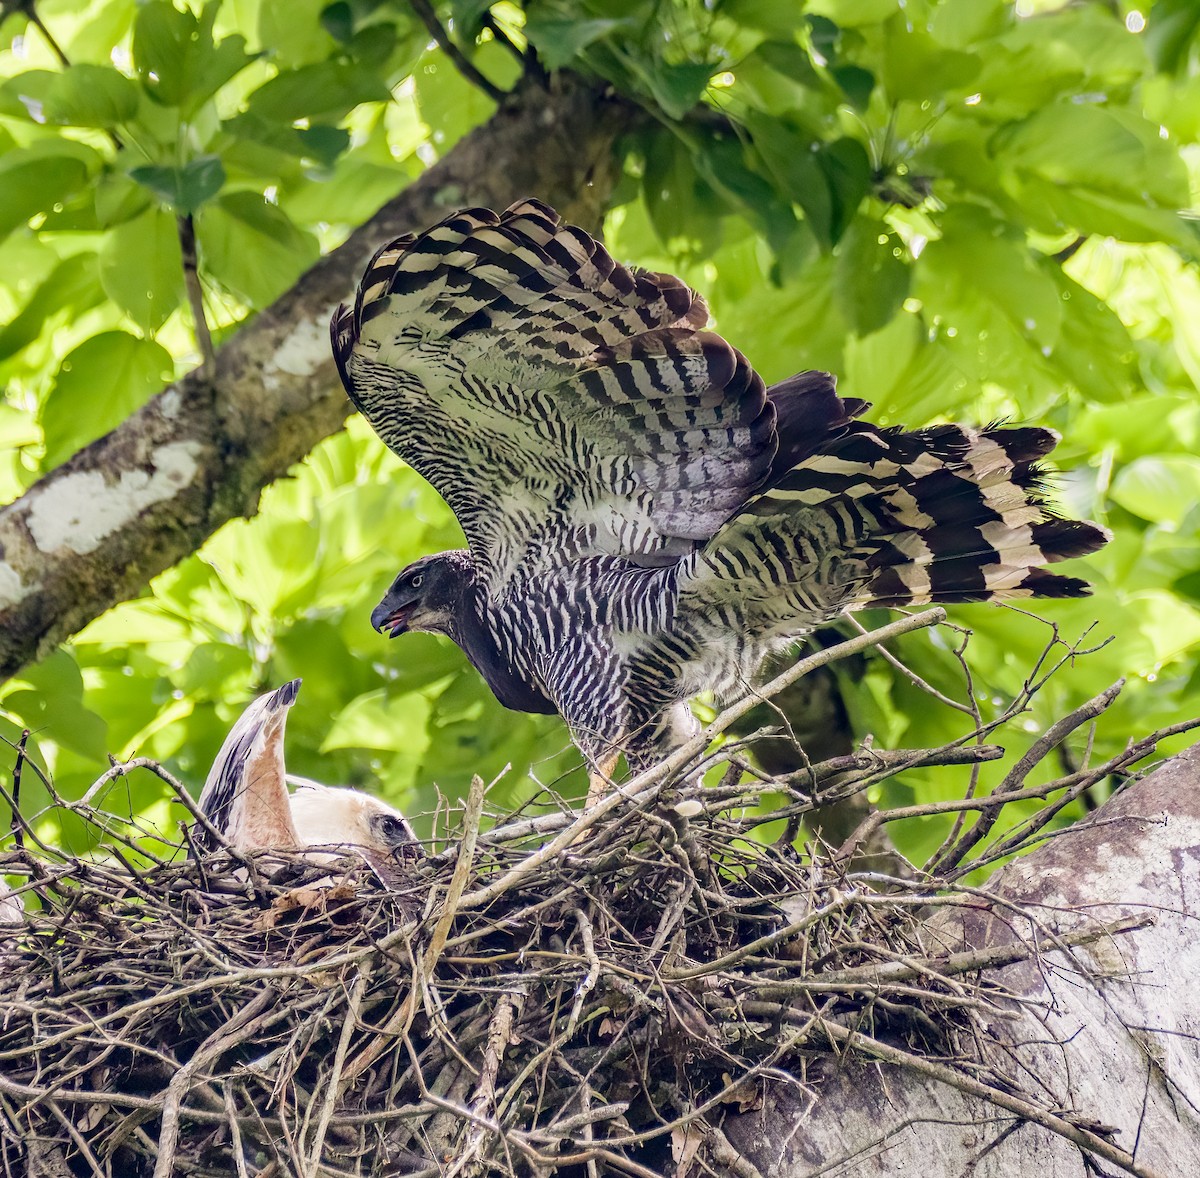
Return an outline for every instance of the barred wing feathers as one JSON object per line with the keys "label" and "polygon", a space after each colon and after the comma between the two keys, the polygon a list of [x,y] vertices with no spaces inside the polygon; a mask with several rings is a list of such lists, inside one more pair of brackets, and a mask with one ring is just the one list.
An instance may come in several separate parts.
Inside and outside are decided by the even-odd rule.
{"label": "barred wing feathers", "polygon": [[600,244],[537,201],[524,201],[499,215],[480,208],[457,213],[420,235],[398,239],[379,252],[363,278],[353,308],[340,308],[333,322],[334,351],[349,395],[387,444],[437,488],[458,516],[477,564],[495,587],[523,561],[549,565],[591,554],[625,555],[648,564],[667,563],[707,541],[766,480],[776,449],[775,416],[761,381],[741,355],[717,335],[700,329],[709,316],[702,299],[673,276],[632,271],[614,261]]}
{"label": "barred wing feathers", "polygon": [[1043,502],[1038,462],[1059,440],[1052,431],[1034,428],[972,428],[951,424],[904,432],[856,422],[786,470],[775,470],[770,487],[758,495],[685,565],[681,582],[681,608],[719,618],[752,636],[785,636],[849,610],[871,607],[996,600],[1026,597],[1078,597],[1090,592],[1087,582],[1036,567],[1093,552],[1108,540],[1107,531],[1091,523],[1056,518]]}

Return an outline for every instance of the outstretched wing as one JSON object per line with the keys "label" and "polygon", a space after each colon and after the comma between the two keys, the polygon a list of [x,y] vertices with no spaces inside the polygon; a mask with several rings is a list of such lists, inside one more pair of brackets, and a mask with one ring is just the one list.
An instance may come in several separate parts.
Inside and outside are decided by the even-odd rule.
{"label": "outstretched wing", "polygon": [[[745,633],[766,637],[791,635],[849,610],[869,607],[997,600],[1025,597],[1077,597],[1091,591],[1084,580],[1048,572],[1039,566],[1096,551],[1109,535],[1095,524],[1053,517],[1043,501],[1038,462],[1059,440],[1052,431],[1035,428],[972,428],[951,424],[904,432],[855,422],[784,469],[775,468],[768,486],[686,563],[681,580],[681,608],[696,616],[715,617]],[[832,379],[825,380],[825,398],[832,394]],[[854,413],[862,403],[842,402]]]}
{"label": "outstretched wing", "polygon": [[339,308],[332,325],[333,347],[346,389],[383,441],[440,491],[460,521],[477,564],[495,587],[525,561],[533,569],[575,556],[622,555],[651,564],[673,560],[709,538],[765,482],[775,451],[774,414],[761,380],[741,355],[717,335],[700,329],[709,316],[701,298],[673,276],[629,271],[583,230],[561,225],[554,210],[531,199],[498,214],[479,208],[456,213],[426,232],[396,240],[378,253],[362,279],[353,308]]}

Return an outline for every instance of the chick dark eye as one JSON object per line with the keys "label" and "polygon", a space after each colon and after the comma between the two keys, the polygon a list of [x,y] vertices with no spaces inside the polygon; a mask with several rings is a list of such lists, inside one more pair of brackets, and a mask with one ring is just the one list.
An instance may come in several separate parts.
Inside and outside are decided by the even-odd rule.
{"label": "chick dark eye", "polygon": [[417,588],[421,586],[423,582],[423,574],[416,574],[411,579],[411,584],[413,588]]}
{"label": "chick dark eye", "polygon": [[393,816],[383,816],[380,820],[380,827],[385,838],[391,841],[400,841],[408,838],[408,832],[403,821]]}

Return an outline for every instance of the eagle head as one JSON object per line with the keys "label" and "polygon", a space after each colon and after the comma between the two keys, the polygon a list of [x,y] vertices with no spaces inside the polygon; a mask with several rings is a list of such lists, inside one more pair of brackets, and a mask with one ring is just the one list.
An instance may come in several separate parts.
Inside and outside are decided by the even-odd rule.
{"label": "eagle head", "polygon": [[380,603],[371,614],[371,623],[375,629],[394,638],[409,631],[426,631],[456,638],[464,602],[473,587],[473,567],[469,553],[463,549],[426,556],[407,566],[396,578]]}

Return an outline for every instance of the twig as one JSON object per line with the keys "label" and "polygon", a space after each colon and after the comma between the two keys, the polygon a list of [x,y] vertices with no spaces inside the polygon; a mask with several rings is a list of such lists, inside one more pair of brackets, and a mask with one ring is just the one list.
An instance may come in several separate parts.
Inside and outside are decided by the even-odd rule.
{"label": "twig", "polygon": [[215,353],[204,307],[203,292],[199,276],[194,219],[191,212],[178,214],[176,220],[187,296],[192,316],[196,341],[201,357],[201,371],[206,376],[212,377],[215,363]]}
{"label": "twig", "polygon": [[240,1126],[236,1111],[231,1085],[227,1082],[223,1087],[223,1096],[230,1131],[231,1143],[231,1148],[238,1178],[249,1178],[242,1139]]}
{"label": "twig", "polygon": [[371,973],[368,967],[359,972],[351,990],[330,1074],[326,1081],[325,1093],[309,1156],[307,1178],[319,1178],[324,1171],[322,1160],[325,1141],[341,1088],[340,1079],[353,1034],[358,1027],[360,1011]]}
{"label": "twig", "polygon": [[499,104],[506,97],[506,93],[483,75],[466,57],[443,28],[429,0],[411,0],[412,8],[420,18],[439,47],[450,59],[465,79],[474,85]]}
{"label": "twig", "polygon": [[[1067,716],[1054,723],[1029,749],[1018,761],[992,793],[991,799],[1002,799],[1007,794],[1018,790],[1034,767],[1072,732],[1102,714],[1114,701],[1124,685],[1125,680],[1121,679]],[[984,811],[970,829],[939,860],[928,867],[929,874],[944,874],[957,867],[963,859],[991,830],[999,814],[999,807]]]}
{"label": "twig", "polygon": [[25,849],[24,832],[24,821],[20,808],[20,800],[22,769],[26,756],[27,742],[31,734],[30,729],[24,729],[16,745],[16,755],[12,775],[11,812],[10,816],[11,830],[15,846],[22,851]]}
{"label": "twig", "polygon": [[[970,972],[991,970],[1029,959],[1044,951],[1044,947],[1026,941],[1017,941],[1010,944],[991,946],[918,961],[895,961],[821,973],[819,981],[832,985],[866,982],[877,984],[900,982],[925,974],[948,977]],[[1090,929],[1081,929],[1058,935],[1054,948],[1081,946],[1146,927],[1154,923],[1153,915],[1144,914],[1124,918]]]}
{"label": "twig", "polygon": [[1039,1125],[1139,1178],[1162,1178],[1158,1171],[1139,1163],[1128,1153],[1093,1133],[1027,1101],[975,1079],[964,1072],[916,1055],[867,1035],[859,1030],[850,1030],[824,1017],[819,1024],[820,1028],[833,1042],[852,1047],[878,1059],[938,1081],[966,1094],[1009,1111],[1025,1120]]}
{"label": "twig", "polygon": [[17,6],[24,12],[28,19],[37,29],[51,50],[64,68],[69,68],[71,63],[61,46],[45,24],[37,11],[33,0],[25,0]]}
{"label": "twig", "polygon": [[269,1012],[277,997],[272,987],[265,987],[257,997],[207,1040],[179,1070],[168,1085],[163,1102],[158,1152],[153,1178],[171,1178],[175,1171],[175,1159],[180,1129],[180,1112],[183,1100],[192,1084],[195,1074],[237,1043],[249,1037],[264,1014]]}
{"label": "twig", "polygon": [[462,834],[454,870],[440,913],[423,956],[422,966],[426,980],[431,978],[444,947],[474,862],[474,855],[487,787],[480,776],[475,775],[472,780],[464,812]]}

